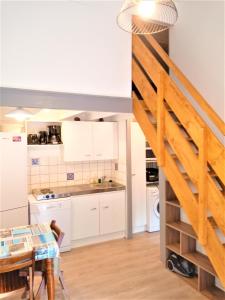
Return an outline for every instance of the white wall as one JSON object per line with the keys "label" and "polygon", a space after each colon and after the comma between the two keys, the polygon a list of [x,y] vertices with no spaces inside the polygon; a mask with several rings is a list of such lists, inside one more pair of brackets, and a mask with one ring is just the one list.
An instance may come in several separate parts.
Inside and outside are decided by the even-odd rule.
{"label": "white wall", "polygon": [[57,91],[115,96],[130,97],[131,91],[131,35],[120,30],[116,23],[116,16],[120,8],[121,1],[5,1],[2,4],[2,46],[3,58],[2,85],[10,87]]}
{"label": "white wall", "polygon": [[225,94],[224,90],[225,76],[224,66],[225,60],[225,49],[224,45],[225,37],[225,31],[224,27],[225,19],[224,1],[209,0],[205,1],[183,1],[176,1],[179,17],[177,24],[170,30],[170,56],[199,91],[208,102],[215,110],[224,121],[225,119]]}

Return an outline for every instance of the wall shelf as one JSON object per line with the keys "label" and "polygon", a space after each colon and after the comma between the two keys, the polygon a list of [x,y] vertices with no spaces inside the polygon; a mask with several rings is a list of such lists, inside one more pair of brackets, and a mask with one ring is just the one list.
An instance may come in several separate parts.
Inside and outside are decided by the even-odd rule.
{"label": "wall shelf", "polygon": [[215,271],[210,261],[207,256],[202,253],[197,251],[197,237],[191,225],[180,220],[181,211],[181,206],[169,183],[166,181],[165,188],[165,243],[166,259],[172,254],[170,253],[175,253],[185,259],[191,263],[195,266],[196,274],[193,278],[187,278],[177,274],[181,278],[191,286],[196,289],[204,295],[210,299],[215,300],[225,300],[225,292],[216,286],[216,280],[217,276]]}
{"label": "wall shelf", "polygon": [[28,144],[28,146],[27,144],[28,148],[35,149],[42,149],[46,148],[44,149],[53,148],[59,148],[63,146],[63,144],[52,144],[38,145],[40,144],[32,145]]}

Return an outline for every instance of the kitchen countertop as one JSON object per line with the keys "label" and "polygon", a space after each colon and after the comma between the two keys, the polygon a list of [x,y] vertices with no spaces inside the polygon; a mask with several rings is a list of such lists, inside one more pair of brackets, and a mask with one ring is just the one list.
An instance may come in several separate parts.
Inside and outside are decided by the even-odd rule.
{"label": "kitchen countertop", "polygon": [[[58,195],[62,194],[64,199],[64,197],[67,197],[79,195],[90,194],[106,192],[125,190],[125,186],[119,183],[115,182],[103,182],[105,183],[87,184],[82,184],[70,186],[67,186],[53,187],[49,189],[52,190],[54,194]],[[35,197],[35,193],[41,191],[39,190],[33,190],[32,192],[33,194],[31,198],[30,197],[30,201],[32,201],[32,197]],[[49,198],[48,200],[46,198],[46,201],[51,201],[56,200],[56,198],[54,199]],[[38,201],[45,201],[43,200],[35,200]]]}
{"label": "kitchen countertop", "polygon": [[114,191],[125,190],[125,186],[121,184],[114,182],[110,183],[108,182],[104,182],[106,183],[94,184],[83,184],[71,186],[61,187],[56,188],[56,189],[65,190],[65,192],[70,194],[71,196],[87,194],[97,193]]}

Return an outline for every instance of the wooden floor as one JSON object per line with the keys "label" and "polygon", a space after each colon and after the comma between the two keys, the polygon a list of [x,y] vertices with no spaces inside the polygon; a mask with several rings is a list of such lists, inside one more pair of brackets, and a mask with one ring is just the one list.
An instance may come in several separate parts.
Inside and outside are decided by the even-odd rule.
{"label": "wooden floor", "polygon": [[[195,300],[206,299],[182,280],[164,268],[159,259],[159,233],[146,233],[136,235],[133,240],[118,240],[92,246],[78,248],[62,255],[62,267],[65,273],[65,279],[70,295],[70,299],[79,300],[137,300],[141,299],[158,300]],[[57,299],[64,299],[58,284],[57,287]]]}

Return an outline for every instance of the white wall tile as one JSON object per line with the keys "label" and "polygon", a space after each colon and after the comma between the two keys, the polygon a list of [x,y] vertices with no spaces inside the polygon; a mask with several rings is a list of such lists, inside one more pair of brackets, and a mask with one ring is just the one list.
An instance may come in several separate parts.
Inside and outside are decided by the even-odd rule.
{"label": "white wall tile", "polygon": [[57,183],[58,179],[58,174],[50,174],[49,178],[49,182],[51,183],[55,182],[53,183]]}
{"label": "white wall tile", "polygon": [[[47,151],[38,156],[38,153],[28,153],[29,158],[28,161],[28,180],[29,190],[35,189],[43,187],[68,186],[78,184],[86,184],[91,182],[96,181],[102,176],[106,176],[106,180],[115,179],[114,161],[98,161],[90,162],[92,161],[80,162],[66,162],[61,161],[60,157],[61,157],[60,153],[56,154],[51,152],[47,154]],[[31,166],[31,158],[39,158],[39,165]],[[74,180],[67,180],[67,173],[74,173]]]}
{"label": "white wall tile", "polygon": [[49,167],[47,166],[40,166],[40,172],[39,170],[40,174],[41,175],[48,175],[49,173]]}
{"label": "white wall tile", "polygon": [[58,172],[59,166],[49,166],[49,172],[50,176],[52,174],[57,174]]}
{"label": "white wall tile", "polygon": [[53,156],[51,157],[49,157],[49,165],[57,165],[59,161],[58,158],[59,157]]}
{"label": "white wall tile", "polygon": [[30,181],[31,185],[35,184],[39,184],[40,182],[40,180],[39,175],[32,175],[30,179]]}
{"label": "white wall tile", "polygon": [[44,156],[39,158],[41,159],[39,161],[41,166],[48,166],[49,163],[48,158],[49,157]]}
{"label": "white wall tile", "polygon": [[40,183],[49,183],[49,176],[47,175],[40,175]]}

